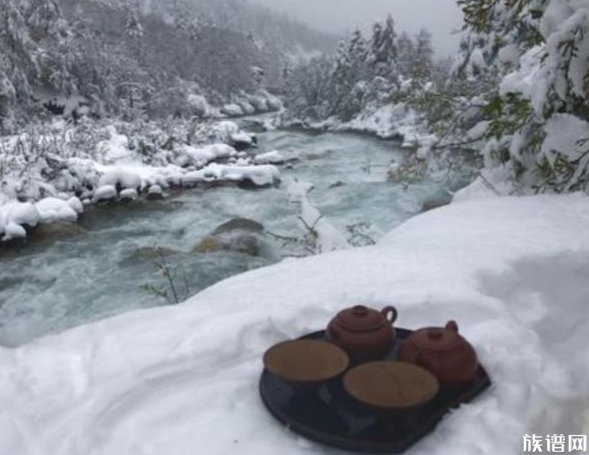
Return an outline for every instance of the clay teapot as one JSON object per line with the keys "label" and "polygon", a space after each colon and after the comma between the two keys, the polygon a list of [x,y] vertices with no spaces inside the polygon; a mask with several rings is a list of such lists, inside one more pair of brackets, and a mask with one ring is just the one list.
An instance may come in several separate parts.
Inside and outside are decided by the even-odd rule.
{"label": "clay teapot", "polygon": [[397,359],[401,361],[415,364],[428,370],[436,376],[441,384],[448,385],[462,384],[473,379],[478,367],[478,362],[476,352],[470,343],[458,333],[458,324],[454,321],[449,321],[444,328],[436,327],[428,327],[417,330],[400,344]]}
{"label": "clay teapot", "polygon": [[329,341],[337,345],[348,353],[352,362],[356,363],[360,362],[380,359],[387,355],[392,348],[395,337],[395,331],[392,325],[397,318],[397,311],[393,306],[388,306],[379,311],[367,307],[362,305],[358,305],[339,312],[330,322],[326,331],[326,336]]}

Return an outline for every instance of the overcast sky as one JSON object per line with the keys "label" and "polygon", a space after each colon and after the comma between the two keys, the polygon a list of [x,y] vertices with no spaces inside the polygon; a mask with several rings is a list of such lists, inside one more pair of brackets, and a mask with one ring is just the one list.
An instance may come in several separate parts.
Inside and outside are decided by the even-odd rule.
{"label": "overcast sky", "polygon": [[391,13],[397,25],[397,29],[414,33],[423,27],[429,29],[433,33],[435,50],[443,54],[453,54],[457,47],[458,40],[456,36],[452,36],[451,32],[462,25],[462,14],[457,5],[455,0],[250,0],[287,13],[319,29],[339,33],[351,30],[358,26],[367,31],[375,21],[385,19],[387,14]]}

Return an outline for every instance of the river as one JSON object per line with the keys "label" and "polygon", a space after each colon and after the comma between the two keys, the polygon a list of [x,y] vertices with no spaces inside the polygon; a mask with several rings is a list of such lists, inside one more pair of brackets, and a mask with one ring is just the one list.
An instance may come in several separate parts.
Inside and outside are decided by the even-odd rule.
{"label": "river", "polygon": [[386,182],[387,165],[403,153],[397,143],[354,134],[271,131],[258,134],[260,152],[275,150],[300,154],[301,160],[288,167],[281,167],[283,183],[280,187],[255,191],[230,188],[185,191],[160,202],[149,202],[89,209],[79,222],[86,232],[70,240],[56,242],[48,246],[30,246],[16,255],[0,257],[0,345],[17,346],[45,335],[128,311],[167,304],[164,299],[146,290],[145,285],[169,290],[168,283],[156,266],[160,259],[137,254],[138,249],[156,246],[178,251],[165,259],[173,273],[179,297],[185,298],[227,277],[281,260],[280,246],[274,245],[276,255],[253,257],[238,252],[196,253],[192,250],[204,237],[222,223],[236,217],[250,218],[263,224],[267,230],[280,235],[296,237],[305,234],[298,219],[299,205],[287,201],[286,182],[295,178],[315,185],[309,198],[325,217],[344,232],[350,226],[365,223],[363,233],[374,240],[420,211],[424,200],[443,191],[446,184],[429,179],[405,187]]}

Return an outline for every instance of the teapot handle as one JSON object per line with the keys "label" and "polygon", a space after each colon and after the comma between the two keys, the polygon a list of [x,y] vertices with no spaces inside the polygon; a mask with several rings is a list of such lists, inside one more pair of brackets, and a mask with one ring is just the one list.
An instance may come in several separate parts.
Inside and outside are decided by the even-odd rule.
{"label": "teapot handle", "polygon": [[395,307],[391,306],[387,306],[380,311],[390,324],[392,324],[396,321],[398,314],[398,313]]}
{"label": "teapot handle", "polygon": [[452,320],[451,320],[449,321],[448,321],[445,327],[447,329],[453,331],[457,333],[459,332],[459,329],[457,324],[456,321]]}

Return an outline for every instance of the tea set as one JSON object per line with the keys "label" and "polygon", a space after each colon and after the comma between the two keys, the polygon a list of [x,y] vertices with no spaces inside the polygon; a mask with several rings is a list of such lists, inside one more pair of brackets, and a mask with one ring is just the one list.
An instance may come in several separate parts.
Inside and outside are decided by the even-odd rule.
{"label": "tea set", "polygon": [[[399,453],[432,429],[448,410],[470,400],[490,386],[490,381],[484,369],[479,363],[475,349],[459,332],[458,324],[451,319],[442,327],[430,326],[412,330],[395,327],[398,314],[396,307],[388,306],[379,311],[363,305],[357,305],[338,312],[329,322],[324,330],[298,339],[281,342],[269,348],[264,355],[264,370],[259,387],[265,404],[273,415],[300,433],[318,441],[351,450],[370,452]],[[358,428],[355,421],[347,421],[348,425],[326,424],[326,420],[332,419],[337,422],[351,415],[355,419],[371,415],[377,425],[370,429]],[[321,418],[314,414],[325,404],[325,415]]]}

